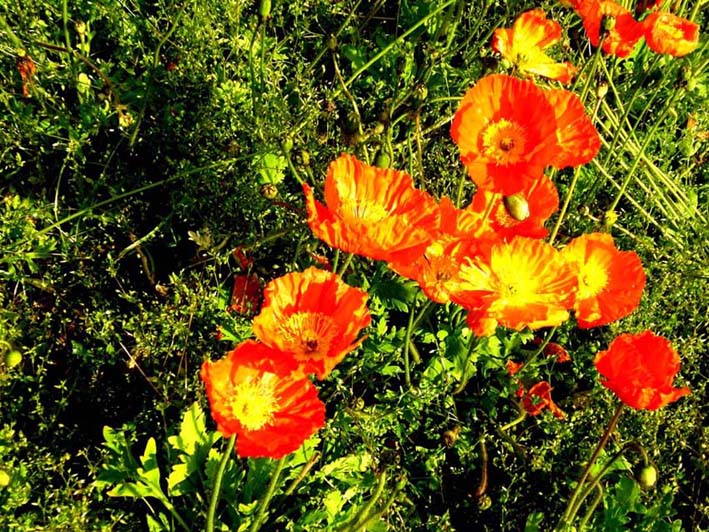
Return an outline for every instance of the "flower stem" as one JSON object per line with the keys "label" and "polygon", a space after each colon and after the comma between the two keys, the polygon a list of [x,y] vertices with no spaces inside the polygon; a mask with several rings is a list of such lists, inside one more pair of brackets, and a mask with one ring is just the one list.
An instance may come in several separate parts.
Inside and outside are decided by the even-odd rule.
{"label": "flower stem", "polygon": [[215,479],[211,498],[207,516],[206,528],[206,532],[213,532],[214,528],[214,520],[216,508],[219,500],[223,475],[235,444],[236,434],[233,434],[228,441],[221,460]]}
{"label": "flower stem", "polygon": [[478,338],[471,332],[471,336],[462,371],[461,380],[457,387],[453,392],[453,395],[457,395],[462,392],[467,384],[468,380],[467,370],[469,361],[472,353],[478,342],[477,343]]}
{"label": "flower stem", "polygon": [[349,266],[353,258],[354,254],[355,253],[349,253],[346,258],[341,268],[338,273],[338,274],[341,278],[345,273]]}
{"label": "flower stem", "polygon": [[279,481],[281,473],[285,464],[286,456],[284,456],[277,462],[276,469],[273,474],[266,493],[260,504],[257,515],[248,532],[257,532],[260,528],[265,516],[266,511],[274,494]]}
{"label": "flower stem", "polygon": [[607,443],[609,438],[617,423],[623,410],[624,405],[622,402],[618,407],[613,417],[604,432],[591,457],[567,505],[567,508],[557,528],[561,530],[570,524],[575,516],[583,499],[577,500],[583,490],[584,484],[588,478],[592,467],[601,452]]}

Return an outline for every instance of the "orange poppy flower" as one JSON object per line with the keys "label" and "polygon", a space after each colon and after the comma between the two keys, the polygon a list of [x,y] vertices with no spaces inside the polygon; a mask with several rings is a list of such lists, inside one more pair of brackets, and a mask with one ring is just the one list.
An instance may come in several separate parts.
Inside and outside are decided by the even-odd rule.
{"label": "orange poppy flower", "polygon": [[497,236],[508,240],[517,235],[535,238],[544,238],[548,233],[543,224],[559,207],[559,197],[555,186],[547,176],[543,175],[540,179],[532,183],[516,194],[504,197],[482,189],[476,191],[469,209],[483,216],[490,201],[496,201],[485,223]]}
{"label": "orange poppy flower", "polygon": [[220,433],[225,437],[237,434],[236,451],[240,457],[267,457],[278,459],[298,449],[304,441],[325,424],[325,405],[318,399],[317,388],[306,378],[296,376],[297,363],[290,357],[252,340],[247,340],[217,362],[205,361],[201,368],[200,376],[205,384],[211,412]]}
{"label": "orange poppy flower", "polygon": [[364,164],[351,155],[343,155],[330,164],[324,190],[327,207],[314,199],[313,191],[307,184],[303,185],[308,213],[308,222],[314,234],[332,247],[380,260],[413,260],[422,253],[432,240],[431,234],[438,230],[438,209],[435,201],[428,193],[414,189],[412,178],[405,172],[374,167]]}
{"label": "orange poppy flower", "polygon": [[506,75],[490,75],[481,79],[464,95],[455,114],[451,129],[451,136],[459,147],[461,159],[473,181],[481,188],[489,191],[512,195],[519,192],[539,178],[557,150],[555,116],[554,111],[543,90],[530,81],[522,80]]}
{"label": "orange poppy flower", "polygon": [[366,291],[346,285],[336,274],[311,267],[304,271],[287,274],[270,282],[264,290],[264,301],[260,314],[253,319],[253,331],[257,338],[270,347],[291,354],[305,374],[315,373],[320,380],[324,379],[344,357],[362,342],[356,339],[362,328],[369,326],[371,319],[366,303],[368,298]]}
{"label": "orange poppy flower", "polygon": [[622,402],[636,409],[655,410],[691,393],[688,387],[675,388],[671,385],[680,367],[680,359],[668,340],[648,330],[638,334],[622,334],[611,343],[608,350],[600,352],[596,355],[594,362],[598,371],[602,375],[601,384],[615,393]]}
{"label": "orange poppy flower", "polygon": [[483,224],[481,215],[468,209],[457,209],[449,198],[443,197],[439,203],[440,221],[440,228],[433,241],[419,258],[411,262],[390,261],[389,265],[391,269],[403,276],[416,281],[429,299],[439,303],[447,303],[450,299],[447,286],[455,283],[463,255],[471,253],[471,247],[476,248],[482,243],[478,238],[483,236]]}
{"label": "orange poppy flower", "polygon": [[647,44],[654,52],[680,57],[688,54],[697,48],[699,40],[699,25],[695,23],[668,12],[653,12],[642,23]]}
{"label": "orange poppy flower", "polygon": [[[641,24],[636,21],[630,11],[614,1],[604,0],[580,0],[575,2],[574,8],[582,19],[584,28],[592,45],[597,47],[601,40],[601,31],[606,31],[602,46],[603,51],[608,54],[615,55],[622,58],[629,56],[643,35],[643,29]],[[603,30],[602,25],[604,19],[609,21],[607,30]]]}
{"label": "orange poppy flower", "polygon": [[574,273],[554,247],[540,240],[523,237],[516,237],[510,241],[492,244],[488,252],[466,258],[459,273],[460,281],[451,295],[451,300],[470,310],[469,322],[489,331],[492,327],[483,320],[496,320],[501,325],[518,330],[528,327],[532,329],[559,325],[568,318],[568,310],[573,304],[577,283]]}
{"label": "orange poppy flower", "polygon": [[584,105],[578,96],[566,90],[557,89],[545,91],[546,96],[554,111],[558,149],[549,164],[558,169],[580,166],[589,162],[596,156],[600,149],[601,143],[598,133],[590,118],[586,113]]}
{"label": "orange poppy flower", "polygon": [[[570,362],[571,360],[567,350],[559,344],[554,342],[548,342],[544,348],[542,352],[544,356],[552,357],[556,357],[556,362],[563,363]],[[533,345],[539,346],[543,343],[543,339],[538,337],[533,338]]]}
{"label": "orange poppy flower", "polygon": [[555,417],[560,419],[565,417],[565,413],[555,404],[551,397],[551,392],[553,389],[547,381],[542,381],[535,384],[522,395],[522,405],[529,415],[535,416],[540,414],[545,408],[549,408]]}
{"label": "orange poppy flower", "polygon": [[615,247],[612,237],[606,233],[591,233],[580,236],[569,243],[561,252],[563,257],[577,275],[579,287],[573,307],[580,328],[588,328],[607,324],[626,316],[638,306],[645,284],[645,276],[639,256],[633,251],[620,251]]}
{"label": "orange poppy flower", "polygon": [[538,75],[559,81],[565,84],[569,83],[578,70],[570,63],[557,63],[544,53],[545,49],[561,40],[561,27],[557,22],[547,19],[543,9],[533,9],[522,14],[516,19],[511,28],[504,28],[496,29],[493,35],[492,48],[513,64],[523,73],[529,75]]}

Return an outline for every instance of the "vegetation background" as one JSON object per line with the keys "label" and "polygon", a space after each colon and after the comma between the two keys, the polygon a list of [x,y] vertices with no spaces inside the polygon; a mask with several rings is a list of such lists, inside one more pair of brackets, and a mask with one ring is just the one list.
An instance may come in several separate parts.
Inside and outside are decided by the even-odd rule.
{"label": "vegetation background", "polygon": [[[305,0],[273,3],[269,18],[261,18],[260,2],[233,0],[0,1],[0,351],[21,353],[22,359],[0,365],[0,467],[7,478],[0,490],[0,530],[131,530],[179,528],[169,507],[200,528],[208,502],[198,473],[191,489],[172,490],[167,503],[153,492],[107,493],[111,484],[139,480],[149,467],[136,461],[154,442],[158,488],[167,493],[168,466],[180,457],[173,442],[185,412],[207,411],[198,371],[204,358],[217,358],[251,332],[249,315],[229,310],[234,274],[243,273],[232,251],[241,245],[254,261],[249,270],[265,281],[316,262],[313,254],[333,255],[309,233],[297,175],[320,186],[327,164],[343,152],[410,172],[418,185],[436,196],[457,196],[463,170],[448,130],[458,99],[480,76],[505,70],[489,46],[493,29],[508,26],[525,10],[540,6],[566,30],[559,54],[583,65],[593,54],[576,14],[554,1]],[[401,352],[410,311],[417,306],[417,290],[378,264],[356,259],[348,269],[347,282],[370,290],[374,321],[367,341],[319,388],[328,408],[328,425],[288,464],[291,481],[317,449],[313,468],[288,497],[274,501],[268,524],[274,530],[333,530],[379,492],[383,510],[369,530],[539,530],[554,526],[575,479],[614,409],[614,398],[598,384],[592,356],[619,333],[649,328],[671,339],[682,358],[681,382],[691,386],[692,395],[658,412],[626,412],[610,445],[635,438],[647,450],[661,473],[656,489],[641,492],[632,478],[632,453],[611,474],[593,525],[597,530],[709,530],[708,307],[709,49],[704,35],[699,49],[682,60],[655,54],[642,45],[627,61],[606,57],[584,100],[605,142],[598,158],[583,170],[560,235],[562,240],[600,228],[625,176],[631,179],[617,206],[613,234],[621,249],[635,249],[642,257],[649,282],[639,310],[617,324],[585,331],[563,327],[553,339],[570,350],[574,364],[539,366],[539,377],[553,379],[555,401],[568,413],[561,421],[546,413],[501,431],[518,413],[505,362],[520,355],[530,332],[493,336],[471,362],[465,358],[461,314],[442,306],[422,319],[413,340],[421,360],[412,367],[413,388],[405,386]],[[224,490],[238,494],[224,515],[243,525],[268,481],[270,461],[235,462]],[[706,27],[706,1],[676,0],[665,4]],[[571,173],[561,172],[554,178],[563,199]],[[465,371],[472,377],[463,393],[451,393]],[[465,179],[461,197],[471,198],[473,184]],[[485,470],[487,499],[478,496]]]}

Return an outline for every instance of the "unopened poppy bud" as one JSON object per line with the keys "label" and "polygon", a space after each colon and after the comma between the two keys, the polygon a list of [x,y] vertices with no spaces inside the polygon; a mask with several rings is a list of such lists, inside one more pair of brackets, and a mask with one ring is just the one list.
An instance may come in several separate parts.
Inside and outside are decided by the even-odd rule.
{"label": "unopened poppy bud", "polygon": [[603,220],[605,228],[609,228],[613,226],[616,222],[618,220],[618,216],[616,212],[612,210],[608,210],[604,214]]}
{"label": "unopened poppy bud", "polygon": [[86,34],[86,30],[87,28],[85,22],[81,21],[77,21],[75,24],[75,29],[78,34],[82,36]]}
{"label": "unopened poppy bud", "polygon": [[10,484],[11,478],[9,474],[3,469],[0,469],[0,488],[4,488]]}
{"label": "unopened poppy bud", "polygon": [[389,168],[391,165],[391,160],[388,153],[381,151],[377,156],[375,163],[376,166],[382,168]]}
{"label": "unopened poppy bud", "polygon": [[638,476],[638,482],[642,489],[649,489],[655,486],[657,479],[657,472],[656,468],[651,465],[646,465],[640,472]]}
{"label": "unopened poppy bud", "polygon": [[310,155],[308,151],[306,150],[302,150],[300,154],[301,164],[304,166],[309,166],[310,164]]}
{"label": "unopened poppy bud", "polygon": [[384,124],[380,122],[377,122],[373,128],[371,132],[375,135],[380,135],[384,132],[385,128]]}
{"label": "unopened poppy bud", "polygon": [[272,4],[271,0],[262,0],[260,6],[260,15],[262,19],[263,20],[264,20],[270,17]]}
{"label": "unopened poppy bud", "polygon": [[272,200],[276,198],[278,194],[278,190],[277,186],[271,183],[268,183],[263,185],[260,189],[260,193],[263,197],[267,199]]}
{"label": "unopened poppy bud", "polygon": [[608,91],[608,84],[604,82],[604,83],[599,84],[596,91],[596,94],[599,99],[602,99],[607,95]]}
{"label": "unopened poppy bud", "polygon": [[424,101],[428,95],[428,90],[426,86],[422,84],[420,84],[415,87],[415,96],[418,101]]}
{"label": "unopened poppy bud", "polygon": [[331,52],[335,52],[337,49],[338,42],[336,36],[332,34],[328,37],[327,43],[327,47]]}
{"label": "unopened poppy bud", "polygon": [[479,509],[484,511],[485,510],[489,509],[492,505],[492,500],[489,495],[485,494],[477,498],[477,504]]}
{"label": "unopened poppy bud", "polygon": [[444,432],[443,437],[444,443],[448,448],[452,448],[455,444],[459,436],[461,428],[459,424],[451,429]]}
{"label": "unopened poppy bud", "polygon": [[11,350],[5,354],[4,359],[4,363],[7,368],[12,368],[18,366],[22,361],[22,355],[20,351],[16,350]]}
{"label": "unopened poppy bud", "polygon": [[283,139],[283,140],[281,144],[282,150],[287,154],[288,154],[292,151],[294,143],[293,144],[293,139],[288,136]]}
{"label": "unopened poppy bud", "polygon": [[523,221],[530,217],[529,205],[526,199],[520,194],[514,194],[512,195],[503,197],[503,203],[508,214],[516,220]]}

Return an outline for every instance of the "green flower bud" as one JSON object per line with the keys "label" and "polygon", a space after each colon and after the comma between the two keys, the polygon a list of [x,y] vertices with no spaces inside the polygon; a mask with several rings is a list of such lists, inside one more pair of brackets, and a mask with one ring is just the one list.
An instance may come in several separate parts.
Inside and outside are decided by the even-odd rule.
{"label": "green flower bud", "polygon": [[16,350],[11,350],[5,354],[4,359],[4,363],[7,368],[12,368],[18,365],[22,362],[22,355],[20,351]]}
{"label": "green flower bud", "polygon": [[8,486],[9,485],[11,481],[11,477],[4,469],[0,469],[0,488],[4,488]]}
{"label": "green flower bud", "polygon": [[649,489],[655,486],[657,479],[658,474],[656,468],[651,465],[646,465],[640,472],[638,476],[638,482],[642,489]]}

